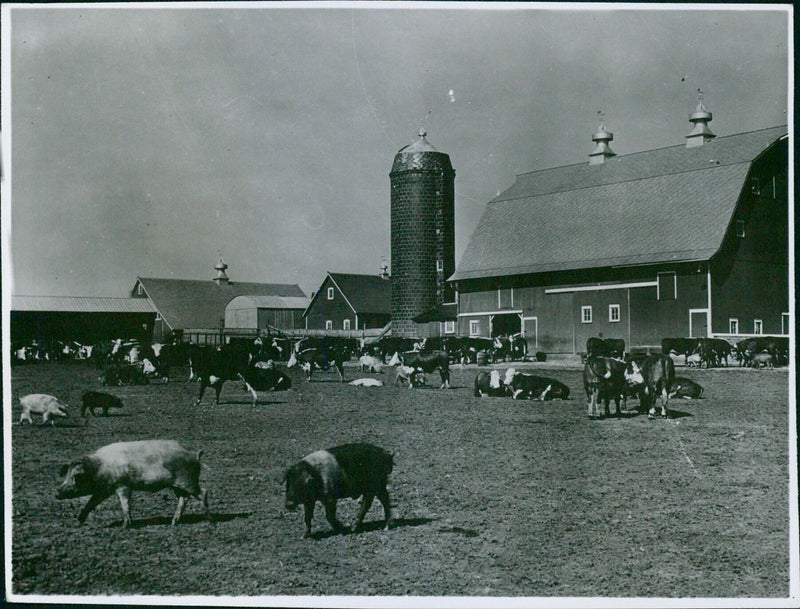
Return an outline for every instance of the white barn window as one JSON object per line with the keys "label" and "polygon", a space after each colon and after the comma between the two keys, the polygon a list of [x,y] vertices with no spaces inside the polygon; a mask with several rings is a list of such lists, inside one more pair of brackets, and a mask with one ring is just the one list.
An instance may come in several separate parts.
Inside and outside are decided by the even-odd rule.
{"label": "white barn window", "polygon": [[470,336],[479,336],[480,332],[480,324],[479,320],[470,320],[469,325],[469,332]]}
{"label": "white barn window", "polygon": [[454,334],[455,332],[455,322],[453,321],[445,321],[444,324],[444,333],[447,334]]}
{"label": "white barn window", "polygon": [[350,330],[351,326],[351,320],[349,319],[344,319],[343,322],[343,330]]}
{"label": "white barn window", "polygon": [[332,287],[328,287],[327,290],[327,299],[329,300],[333,300],[334,298],[334,288]]}
{"label": "white barn window", "polygon": [[609,322],[620,322],[620,304],[613,304],[609,306]]}
{"label": "white barn window", "polygon": [[739,333],[738,319],[734,318],[729,318],[729,333],[733,335],[735,335]]}
{"label": "white barn window", "polygon": [[581,306],[581,323],[592,323],[592,305],[586,306]]}
{"label": "white barn window", "polygon": [[763,323],[761,319],[754,319],[754,328],[753,333],[758,335],[763,334]]}
{"label": "white barn window", "polygon": [[333,328],[333,324],[332,320],[326,320],[325,323],[325,328],[326,330],[330,330]]}

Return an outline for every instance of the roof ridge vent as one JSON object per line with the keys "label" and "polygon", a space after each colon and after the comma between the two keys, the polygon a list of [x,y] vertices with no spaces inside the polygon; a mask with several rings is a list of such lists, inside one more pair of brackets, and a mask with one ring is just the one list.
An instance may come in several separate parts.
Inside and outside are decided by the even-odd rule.
{"label": "roof ridge vent", "polygon": [[217,271],[217,275],[213,280],[219,285],[228,285],[230,280],[229,279],[225,272],[228,267],[228,265],[224,263],[223,259],[220,257],[219,261],[215,267],[214,267]]}
{"label": "roof ridge vent", "polygon": [[694,125],[692,131],[686,136],[686,148],[691,148],[701,146],[715,137],[716,137],[710,129],[707,123],[711,121],[713,116],[706,108],[703,102],[703,94],[702,90],[698,88],[698,104],[695,110],[689,117],[690,122]]}
{"label": "roof ridge vent", "polygon": [[597,132],[593,134],[592,139],[596,143],[596,147],[589,155],[590,157],[589,164],[594,165],[603,164],[606,159],[617,155],[610,149],[609,142],[613,140],[613,133],[606,130],[604,123],[605,116],[602,111],[597,111],[600,119],[600,124]]}

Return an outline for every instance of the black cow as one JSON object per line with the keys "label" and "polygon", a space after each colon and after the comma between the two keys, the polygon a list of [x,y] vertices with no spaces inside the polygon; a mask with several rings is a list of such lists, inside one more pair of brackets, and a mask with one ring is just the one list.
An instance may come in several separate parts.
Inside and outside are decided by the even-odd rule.
{"label": "black cow", "polygon": [[249,366],[245,372],[240,375],[245,384],[245,389],[251,392],[251,394],[255,391],[284,391],[290,389],[292,386],[291,378],[273,365],[264,365],[261,361]]}
{"label": "black cow", "polygon": [[668,409],[669,395],[675,383],[675,376],[674,365],[671,358],[662,354],[648,356],[640,367],[634,362],[629,362],[625,370],[625,378],[628,383],[639,388],[640,409],[645,410],[649,405],[648,417],[654,419],[656,411],[655,403],[657,395],[661,394],[661,418],[668,418]]}
{"label": "black cow", "polygon": [[450,371],[449,370],[449,358],[447,353],[443,351],[424,352],[405,352],[401,358],[403,365],[411,368],[415,371],[411,373],[410,379],[412,387],[419,383],[415,377],[420,373],[429,374],[436,370],[439,370],[442,382],[441,388],[449,388]]}
{"label": "black cow", "polygon": [[198,378],[200,386],[196,406],[201,403],[206,387],[211,386],[215,389],[215,402],[219,405],[219,398],[224,382],[238,379],[244,381],[253,397],[253,404],[257,404],[257,395],[252,383],[259,383],[255,378],[249,378],[255,368],[249,366],[250,353],[248,347],[237,344],[227,344],[219,347],[207,346],[192,346],[190,364],[194,373]]}
{"label": "black cow", "polygon": [[[625,375],[625,362],[614,358],[594,356],[589,356],[585,361],[583,375],[584,388],[587,396],[588,417],[592,419],[600,418],[599,402],[602,398],[604,405],[604,413],[606,417],[610,416],[610,401],[614,400],[616,407],[616,417],[621,416],[623,410],[627,410],[627,397],[625,391],[626,380]],[[619,403],[622,402],[622,409]]]}
{"label": "black cow", "polygon": [[443,337],[430,337],[425,340],[423,345],[421,351],[425,352],[436,351],[444,351],[448,354],[451,363],[456,362],[460,355],[460,346],[459,339],[454,336],[445,336]]}
{"label": "black cow", "polygon": [[305,371],[307,380],[310,381],[315,368],[324,371],[328,371],[332,365],[340,377],[340,381],[344,383],[343,367],[343,363],[351,358],[351,351],[347,344],[343,342],[339,343],[334,342],[327,344],[320,348],[311,348],[305,349],[299,352],[293,352],[287,364],[287,369],[298,365]]}
{"label": "black cow", "polygon": [[488,396],[491,397],[506,397],[509,393],[509,388],[504,382],[498,370],[492,370],[491,372],[483,371],[477,373],[474,383],[474,397],[481,397]]}
{"label": "black cow", "polygon": [[673,386],[669,396],[670,398],[697,399],[702,397],[704,389],[697,383],[685,377],[675,377]]}
{"label": "black cow", "polygon": [[395,354],[399,354],[404,352],[413,350],[415,345],[421,340],[412,338],[389,336],[384,336],[377,341],[373,346],[377,345],[382,363],[386,363],[386,356],[392,357]]}
{"label": "black cow", "polygon": [[508,336],[499,336],[494,338],[494,351],[493,355],[495,361],[507,361],[505,360],[517,361],[524,360],[527,355],[527,342],[521,334],[515,334]]}
{"label": "black cow", "polygon": [[148,377],[144,374],[142,365],[118,363],[111,363],[104,366],[101,378],[102,384],[108,386],[116,386],[128,384],[137,385],[145,385],[149,383]]}
{"label": "black cow", "polygon": [[490,338],[472,337],[460,337],[459,344],[462,364],[476,363],[478,353],[483,352],[487,354],[487,360],[493,362],[494,358],[495,347],[494,340]]}
{"label": "black cow", "polygon": [[765,351],[769,353],[773,356],[773,361],[779,363],[784,363],[788,361],[789,351],[789,343],[787,337],[758,336],[745,339],[737,343],[735,351],[741,367],[751,365],[753,357],[757,354]]}
{"label": "black cow", "polygon": [[684,363],[690,354],[694,353],[699,343],[699,338],[663,338],[661,352],[665,355],[669,355],[673,353],[677,356],[684,356]]}
{"label": "black cow", "polygon": [[623,339],[617,339],[609,338],[605,339],[597,337],[590,337],[586,343],[586,349],[587,357],[595,356],[606,357],[621,358],[625,351],[625,343]]}
{"label": "black cow", "polygon": [[560,399],[564,400],[568,399],[570,391],[568,387],[555,379],[522,373],[518,373],[512,368],[507,370],[504,382],[509,388],[513,399],[539,399],[542,401],[549,399]]}

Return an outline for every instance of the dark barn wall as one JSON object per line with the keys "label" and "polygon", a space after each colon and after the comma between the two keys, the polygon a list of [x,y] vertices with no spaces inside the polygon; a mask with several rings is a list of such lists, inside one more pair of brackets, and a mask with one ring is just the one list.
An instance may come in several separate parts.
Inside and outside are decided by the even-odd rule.
{"label": "dark barn wall", "polygon": [[93,344],[101,340],[121,338],[131,338],[141,340],[152,340],[155,313],[86,313],[11,311],[10,320],[11,341],[28,342],[34,340],[45,346],[56,341],[76,341],[82,344]]}
{"label": "dark barn wall", "polygon": [[[325,320],[332,320],[333,329],[342,330],[344,319],[350,319],[351,329],[355,329],[355,315],[342,294],[329,277],[327,277],[320,288],[319,292],[306,317],[304,325],[309,329],[325,329]],[[327,300],[327,292],[329,287],[334,287],[334,296],[332,300]]]}
{"label": "dark barn wall", "polygon": [[[720,251],[712,260],[712,325],[714,333],[729,333],[729,318],[738,318],[740,335],[754,333],[754,319],[762,319],[764,334],[780,334],[782,330],[781,314],[789,312],[789,261],[788,204],[786,196],[786,146],[784,141],[755,165],[746,188]],[[744,221],[744,238],[736,235],[738,219]]]}

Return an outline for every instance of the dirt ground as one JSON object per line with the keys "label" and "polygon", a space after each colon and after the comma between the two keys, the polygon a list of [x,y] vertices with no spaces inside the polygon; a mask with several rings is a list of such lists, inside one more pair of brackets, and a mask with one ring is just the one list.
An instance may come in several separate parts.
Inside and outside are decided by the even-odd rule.
{"label": "dirt ground", "polygon": [[[311,383],[290,371],[296,388],[286,393],[261,393],[255,407],[240,383],[226,382],[219,407],[208,393],[199,407],[193,405],[199,387],[180,372],[171,383],[107,389],[125,401],[124,410],[84,421],[78,416],[81,391],[99,387],[93,366],[75,363],[21,366],[12,370],[12,436],[12,538],[13,592],[25,595],[278,595],[724,597],[785,597],[789,595],[788,378],[787,370],[677,370],[705,387],[705,399],[673,401],[670,420],[648,420],[646,415],[596,421],[587,419],[579,369],[549,365],[542,373],[566,383],[573,391],[569,401],[536,402],[472,397],[476,367],[453,366],[451,390],[438,390],[438,375],[428,375],[428,386],[414,390],[391,386],[367,388],[339,384],[337,374],[315,375]],[[117,497],[107,499],[78,527],[77,516],[86,499],[55,500],[60,465],[112,442],[165,437],[204,451],[201,481],[207,488],[215,524],[206,522],[197,501],[190,501],[179,526],[169,527],[176,500],[171,492],[134,493],[131,503],[134,528],[124,531]],[[397,521],[390,531],[381,530],[383,511],[376,500],[360,534],[333,535],[318,505],[311,538],[303,539],[302,511],[285,511],[281,481],[284,469],[312,451],[354,441],[369,441],[395,452],[390,491]],[[55,428],[19,424],[18,396],[46,392],[69,401],[72,417],[58,420]],[[344,523],[355,519],[358,503],[342,499],[338,510]],[[364,375],[351,366],[345,370],[347,381]]]}

